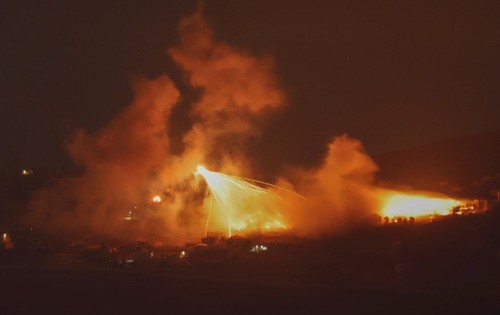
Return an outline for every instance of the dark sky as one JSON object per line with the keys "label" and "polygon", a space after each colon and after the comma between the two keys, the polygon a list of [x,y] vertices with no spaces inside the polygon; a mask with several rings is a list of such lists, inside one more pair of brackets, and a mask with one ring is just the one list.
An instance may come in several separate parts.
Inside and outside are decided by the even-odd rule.
{"label": "dark sky", "polygon": [[[235,1],[209,0],[205,2],[206,17],[215,30],[218,39],[259,54],[271,54],[275,57],[278,75],[289,98],[288,106],[263,133],[261,141],[254,147],[256,158],[274,165],[285,163],[307,164],[317,162],[331,136],[346,132],[362,141],[371,155],[432,142],[456,136],[500,128],[500,1],[286,1]],[[166,49],[176,43],[178,19],[195,12],[197,1],[178,0],[149,2],[118,1],[114,4],[84,1],[38,1],[34,4],[5,1],[0,11],[0,91],[1,99],[0,150],[2,167],[54,167],[68,162],[63,149],[63,142],[77,126],[95,131],[131,101],[129,77],[140,74],[151,77],[167,72],[184,90],[176,67],[166,54]],[[176,115],[180,131],[187,120],[181,108]]]}

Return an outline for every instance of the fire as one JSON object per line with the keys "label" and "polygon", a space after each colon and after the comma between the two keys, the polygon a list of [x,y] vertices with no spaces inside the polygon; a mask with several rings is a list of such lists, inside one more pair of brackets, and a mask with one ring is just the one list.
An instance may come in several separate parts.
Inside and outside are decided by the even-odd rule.
{"label": "fire", "polygon": [[153,202],[156,203],[161,203],[162,200],[160,196],[159,195],[155,195],[152,199]]}
{"label": "fire", "polygon": [[[184,97],[172,79],[166,74],[151,80],[141,79],[134,82],[134,101],[96,133],[78,129],[66,145],[71,158],[86,171],[80,176],[62,180],[49,188],[41,190],[32,202],[34,209],[29,222],[46,227],[54,227],[69,233],[82,230],[128,238],[129,234],[115,218],[122,218],[136,225],[141,238],[163,236],[176,243],[192,240],[208,230],[247,233],[261,231],[291,230],[301,235],[323,235],[335,232],[366,218],[375,208],[383,216],[420,216],[428,214],[446,214],[460,203],[452,199],[393,191],[383,191],[373,182],[378,166],[366,153],[360,141],[344,135],[332,138],[326,155],[321,164],[311,168],[285,167],[276,170],[277,185],[211,171],[202,165],[195,165],[199,161],[216,161],[222,169],[241,174],[244,166],[251,166],[248,144],[261,137],[263,121],[285,107],[288,102],[276,76],[273,58],[253,55],[249,52],[218,41],[200,11],[180,22],[180,42],[167,51],[186,79],[187,86],[202,93],[185,108],[191,108],[186,114],[192,124],[172,140],[170,131],[176,122],[174,111]],[[199,181],[202,177],[208,186],[203,203],[199,202]],[[181,135],[183,147],[179,154],[174,154],[171,146]],[[144,201],[156,204],[147,211],[136,210]],[[32,170],[24,169],[20,175],[34,175]],[[124,210],[133,208],[127,216],[123,218]],[[199,178],[192,179],[193,169]],[[251,174],[251,169],[245,169],[245,174]],[[160,193],[153,197],[149,192]]]}
{"label": "fire", "polygon": [[391,193],[387,193],[383,194],[381,212],[382,216],[391,218],[396,217],[418,217],[430,215],[446,215],[450,214],[453,208],[462,204],[462,202],[451,198],[442,197],[426,196],[422,194],[411,194],[400,192],[395,192]]}
{"label": "fire", "polygon": [[[249,182],[251,180],[207,170],[203,165],[197,165],[196,173],[203,176],[207,184],[208,212],[205,235],[206,235],[212,215],[217,219],[215,224],[223,222],[227,231],[228,237],[232,236],[233,229],[239,232],[246,232],[257,231],[263,229],[267,231],[272,230],[278,230],[288,228],[282,220],[280,212],[275,209],[280,198],[270,191]],[[218,212],[212,214],[212,206]]]}

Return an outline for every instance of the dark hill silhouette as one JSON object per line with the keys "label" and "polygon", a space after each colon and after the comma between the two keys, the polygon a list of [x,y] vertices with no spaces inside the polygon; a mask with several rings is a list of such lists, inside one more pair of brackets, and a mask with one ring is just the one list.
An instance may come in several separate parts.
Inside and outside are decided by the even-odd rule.
{"label": "dark hill silhouette", "polygon": [[477,196],[487,197],[491,195],[491,190],[500,189],[500,130],[475,134],[454,138],[431,144],[409,149],[392,152],[375,157],[375,160],[381,168],[377,178],[381,183],[409,186],[416,189],[435,190],[445,193],[466,197]]}

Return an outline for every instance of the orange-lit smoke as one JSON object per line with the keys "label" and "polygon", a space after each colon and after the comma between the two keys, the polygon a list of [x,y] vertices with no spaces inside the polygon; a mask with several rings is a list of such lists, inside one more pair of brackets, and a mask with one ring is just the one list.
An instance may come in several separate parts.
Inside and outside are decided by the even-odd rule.
{"label": "orange-lit smoke", "polygon": [[306,202],[299,202],[286,213],[291,228],[301,235],[316,235],[329,234],[362,221],[368,220],[371,214],[376,211],[377,204],[373,191],[374,175],[378,168],[374,162],[365,152],[360,141],[344,135],[336,138],[329,144],[325,159],[320,166],[312,170],[296,170],[292,180],[297,191],[306,198]]}
{"label": "orange-lit smoke", "polygon": [[[298,234],[313,236],[336,233],[359,224],[372,224],[378,222],[384,217],[391,219],[398,217],[409,219],[435,215],[448,215],[454,207],[464,203],[441,194],[419,191],[389,189],[377,186],[374,180],[378,167],[375,163],[366,153],[360,141],[344,135],[336,138],[329,144],[327,153],[321,165],[315,169],[306,171],[302,170],[295,170],[295,176],[291,176],[291,181],[294,185],[295,189],[306,198],[305,202],[297,201],[285,211],[287,225]],[[290,182],[282,182],[283,185],[290,185]]]}
{"label": "orange-lit smoke", "polygon": [[[250,139],[258,137],[262,126],[270,114],[283,106],[284,96],[275,77],[272,59],[267,56],[257,57],[215,40],[213,33],[200,12],[180,21],[180,41],[178,45],[169,49],[168,53],[184,72],[188,84],[194,89],[201,91],[201,95],[191,107],[190,116],[192,123],[190,130],[183,136],[185,147],[181,154],[171,154],[169,147],[168,130],[171,123],[170,111],[178,104],[180,96],[177,88],[170,78],[163,76],[153,80],[136,80],[133,85],[135,93],[134,101],[98,132],[90,133],[82,129],[76,131],[67,144],[68,152],[75,162],[85,168],[81,177],[64,179],[51,187],[40,190],[32,201],[33,211],[29,219],[31,224],[52,229],[58,232],[105,235],[124,238],[151,237],[162,237],[177,242],[198,238],[205,224],[206,210],[203,206],[203,182],[192,175],[198,163],[236,174],[249,173],[245,156],[246,144]],[[158,196],[161,202],[152,202],[151,196]]]}
{"label": "orange-lit smoke", "polygon": [[[169,158],[168,140],[166,136],[168,118],[172,109],[178,100],[179,94],[172,81],[166,75],[151,81],[140,79],[134,82],[135,100],[119,114],[106,126],[94,134],[90,134],[84,130],[77,130],[66,146],[74,161],[83,166],[85,171],[81,177],[62,180],[52,187],[40,190],[33,203],[35,210],[30,218],[36,226],[46,226],[62,231],[91,231],[95,233],[113,235],[120,227],[120,219],[140,204],[144,193],[148,191],[150,184],[156,180],[155,173],[163,168],[164,163]],[[140,222],[147,228],[157,227],[164,228],[159,212],[152,212]]]}
{"label": "orange-lit smoke", "polygon": [[[236,176],[252,177],[247,151],[248,141],[257,139],[268,118],[284,106],[285,97],[274,74],[273,60],[268,56],[256,57],[247,52],[216,41],[212,30],[202,16],[201,11],[180,21],[180,43],[169,49],[168,53],[184,72],[188,84],[193,90],[202,91],[200,96],[190,107],[191,128],[182,136],[184,143],[183,152],[176,154],[171,153],[168,135],[172,109],[177,106],[181,96],[172,80],[165,75],[150,81],[142,79],[134,82],[135,97],[132,103],[99,131],[90,133],[82,129],[76,131],[67,144],[69,155],[85,170],[81,176],[62,180],[52,186],[39,191],[32,202],[33,210],[29,219],[31,225],[52,229],[58,233],[72,233],[76,235],[103,235],[115,238],[161,238],[173,243],[197,240],[205,233],[209,204],[204,197],[205,181],[193,174],[198,164],[205,164],[208,169]],[[229,189],[234,199],[223,204],[239,208],[231,212],[242,216],[233,220],[236,229],[250,227],[254,231],[285,227],[301,235],[315,235],[328,234],[367,220],[382,207],[381,190],[373,184],[377,166],[365,152],[360,142],[345,135],[336,138],[329,144],[326,156],[320,166],[310,170],[296,169],[284,175],[276,184],[286,188],[288,193],[271,185],[266,188],[278,195],[278,199],[246,197],[233,187]],[[220,213],[213,216],[212,226],[223,232],[227,229],[227,216]],[[304,196],[305,200],[289,192],[294,191]]]}
{"label": "orange-lit smoke", "polygon": [[199,163],[210,164],[209,167],[216,166],[219,171],[227,171],[239,174],[246,166],[245,152],[248,139],[259,136],[263,122],[272,111],[281,108],[285,98],[274,74],[274,66],[272,58],[268,56],[256,57],[245,51],[239,50],[224,43],[215,42],[213,33],[202,16],[201,11],[181,21],[180,28],[180,44],[170,49],[169,53],[177,64],[185,71],[190,85],[203,91],[201,98],[193,105],[191,115],[194,121],[192,129],[184,138],[186,149],[183,159],[192,161],[191,170]]}

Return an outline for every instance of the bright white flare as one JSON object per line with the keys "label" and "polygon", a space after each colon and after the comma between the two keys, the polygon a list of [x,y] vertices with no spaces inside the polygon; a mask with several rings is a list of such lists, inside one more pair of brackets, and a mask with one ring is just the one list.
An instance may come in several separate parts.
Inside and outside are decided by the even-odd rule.
{"label": "bright white flare", "polygon": [[231,237],[233,230],[241,231],[258,230],[264,229],[267,230],[286,229],[286,225],[283,223],[281,214],[278,208],[279,196],[266,189],[251,183],[251,180],[207,170],[204,166],[198,165],[196,170],[197,174],[202,175],[207,184],[207,197],[209,191],[209,211],[206,228],[207,230],[211,215],[213,205],[219,213],[224,215],[226,224],[228,236]]}
{"label": "bright white flare", "polygon": [[203,175],[207,173],[209,171],[202,165],[198,165],[196,169],[196,172],[199,174]]}
{"label": "bright white flare", "polygon": [[156,203],[160,203],[162,201],[161,196],[157,195],[155,195],[152,199],[153,202]]}

